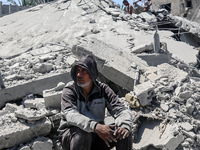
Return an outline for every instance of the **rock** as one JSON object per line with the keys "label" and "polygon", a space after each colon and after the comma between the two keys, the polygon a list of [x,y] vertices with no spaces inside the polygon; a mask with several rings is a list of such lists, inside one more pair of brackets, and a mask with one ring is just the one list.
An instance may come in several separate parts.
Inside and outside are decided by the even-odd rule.
{"label": "rock", "polygon": [[36,64],[33,69],[35,73],[37,72],[41,73],[45,73],[50,72],[53,68],[52,64],[46,63],[42,63],[44,64]]}
{"label": "rock", "polygon": [[182,122],[184,123],[180,123],[180,125],[183,129],[187,131],[191,131],[193,128],[193,127],[190,123],[186,122]]}
{"label": "rock", "polygon": [[45,107],[44,102],[44,98],[36,98],[32,100],[25,100],[24,104],[25,108],[34,108],[39,110],[40,109],[44,108]]}
{"label": "rock", "polygon": [[47,112],[46,111],[41,109],[39,110],[31,110],[33,109],[23,108],[25,109],[20,109],[16,111],[15,112],[15,116],[22,119],[30,121],[36,121],[41,119],[45,117]]}
{"label": "rock", "polygon": [[48,150],[52,150],[53,146],[53,144],[52,140],[45,137],[38,137],[33,143],[31,147],[32,149],[33,150],[42,150],[43,149]]}
{"label": "rock", "polygon": [[47,135],[51,130],[51,122],[46,118],[41,119],[43,120],[38,121],[34,124],[20,123],[18,120],[16,123],[12,123],[8,126],[7,122],[0,126],[0,130],[5,132],[0,132],[0,142],[5,144],[2,144],[0,145],[0,149],[7,148],[9,148],[29,141],[38,136],[43,135]]}
{"label": "rock", "polygon": [[139,100],[141,105],[144,106],[149,105],[152,100],[152,94],[154,87],[151,82],[145,82],[145,83],[137,85],[134,89],[134,91],[133,91]]}

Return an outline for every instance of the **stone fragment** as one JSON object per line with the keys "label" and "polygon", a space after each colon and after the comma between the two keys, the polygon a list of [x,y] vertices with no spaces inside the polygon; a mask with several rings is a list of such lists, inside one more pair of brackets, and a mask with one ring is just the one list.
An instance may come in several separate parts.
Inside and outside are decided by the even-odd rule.
{"label": "stone fragment", "polygon": [[164,77],[168,77],[169,82],[170,81],[173,80],[171,81],[176,81],[177,83],[181,83],[182,81],[186,81],[188,77],[188,73],[177,68],[176,68],[173,66],[167,63],[163,63],[163,64],[157,66],[157,70],[158,78]]}
{"label": "stone fragment", "polygon": [[45,103],[45,107],[48,108],[48,107],[55,108],[61,108],[61,99],[62,91],[65,85],[64,83],[60,82],[55,88],[49,89],[43,91],[43,95]]}
{"label": "stone fragment", "polygon": [[166,112],[168,111],[169,107],[167,104],[161,103],[160,107]]}
{"label": "stone fragment", "polygon": [[32,150],[43,150],[41,149],[48,150],[52,150],[53,146],[53,143],[51,139],[44,137],[39,137],[35,140],[34,141],[31,147]]}
{"label": "stone fragment", "polygon": [[4,110],[9,111],[11,113],[13,113],[19,109],[22,109],[22,107],[18,106],[15,104],[7,103],[5,107],[4,106]]}
{"label": "stone fragment", "polygon": [[18,150],[30,150],[32,149],[28,146],[23,146],[23,147]]}
{"label": "stone fragment", "polygon": [[45,117],[47,113],[44,109],[36,110],[25,108],[23,109],[22,109],[15,111],[15,116],[22,119],[30,121],[36,121],[41,119]]}
{"label": "stone fragment", "polygon": [[152,100],[152,94],[154,87],[151,82],[145,82],[143,83],[135,86],[133,93],[134,92],[137,98],[138,99],[139,99],[141,105],[144,106],[149,105]]}
{"label": "stone fragment", "polygon": [[190,138],[195,139],[196,138],[196,134],[194,132],[190,131],[188,131],[182,130],[183,134]]}
{"label": "stone fragment", "polygon": [[55,56],[54,56],[50,54],[45,54],[47,55],[43,55],[39,57],[40,64],[41,63],[46,62],[46,61],[51,59],[55,59]]}
{"label": "stone fragment", "polygon": [[132,48],[131,52],[134,53],[139,53],[153,51],[153,43],[151,42],[149,43],[147,43],[136,46]]}
{"label": "stone fragment", "polygon": [[192,115],[193,112],[195,108],[196,107],[191,104],[186,104],[187,113],[190,115]]}
{"label": "stone fragment", "polygon": [[45,73],[49,72],[53,69],[53,65],[49,63],[41,63],[43,64],[39,63],[35,65],[33,69],[35,74],[37,72],[41,73]]}
{"label": "stone fragment", "polygon": [[183,99],[186,99],[190,98],[193,92],[191,91],[184,91],[179,93],[179,97]]}
{"label": "stone fragment", "polygon": [[135,143],[133,143],[133,146],[135,150],[147,149],[147,147],[151,145],[155,148],[161,149],[176,150],[180,143],[182,143],[184,139],[184,136],[180,133],[178,131],[178,126],[175,124],[166,124],[165,129],[162,133],[159,129],[160,122],[159,122],[156,120],[150,121],[152,120],[147,120],[149,121],[142,121],[138,131],[138,141]]}
{"label": "stone fragment", "polygon": [[173,108],[172,108],[168,111],[169,113],[169,117],[171,117],[175,119],[178,117],[176,115],[177,111]]}
{"label": "stone fragment", "polygon": [[190,123],[186,122],[182,122],[184,123],[180,123],[180,125],[183,129],[187,131],[191,131],[193,128],[193,127]]}
{"label": "stone fragment", "polygon": [[0,131],[4,131],[5,132],[0,132],[0,143],[4,143],[2,144],[0,144],[0,149],[9,148],[18,145],[22,143],[25,143],[30,141],[34,138],[41,135],[48,135],[51,130],[51,122],[46,118],[41,119],[43,120],[38,121],[34,124],[21,123],[18,121],[15,123],[11,123],[8,127],[8,124],[2,125],[0,127]]}
{"label": "stone fragment", "polygon": [[75,61],[76,60],[74,56],[70,56],[68,57],[67,58],[67,63],[71,66]]}
{"label": "stone fragment", "polygon": [[25,108],[33,108],[40,109],[45,108],[44,102],[44,98],[36,98],[32,100],[28,100],[30,99],[24,101],[24,104]]}

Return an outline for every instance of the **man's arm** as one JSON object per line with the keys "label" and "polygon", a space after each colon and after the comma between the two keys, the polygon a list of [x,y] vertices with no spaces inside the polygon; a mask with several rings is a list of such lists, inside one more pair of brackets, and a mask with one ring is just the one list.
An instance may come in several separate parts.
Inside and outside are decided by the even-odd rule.
{"label": "man's arm", "polygon": [[131,131],[132,127],[132,116],[129,110],[125,108],[123,104],[120,102],[118,97],[113,91],[110,87],[105,84],[104,83],[103,87],[105,94],[104,93],[107,105],[107,108],[109,112],[115,119],[115,123],[117,126],[118,127],[126,128],[127,130]]}
{"label": "man's arm", "polygon": [[133,6],[131,5],[129,5],[130,9],[129,7],[129,12],[128,13],[132,15],[133,11]]}
{"label": "man's arm", "polygon": [[151,0],[147,0],[149,1],[149,4],[147,8],[149,9],[152,4],[152,1]]}
{"label": "man's arm", "polygon": [[133,1],[133,5],[139,2],[140,1],[142,0],[138,0],[134,2]]}

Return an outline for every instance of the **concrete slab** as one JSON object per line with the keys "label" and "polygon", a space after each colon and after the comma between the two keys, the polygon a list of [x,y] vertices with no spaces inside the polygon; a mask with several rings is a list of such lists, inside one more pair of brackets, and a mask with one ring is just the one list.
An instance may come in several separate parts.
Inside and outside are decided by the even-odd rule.
{"label": "concrete slab", "polygon": [[128,90],[133,90],[134,83],[135,77],[137,70],[132,67],[133,61],[139,68],[140,69],[144,69],[148,66],[146,62],[134,55],[126,52],[111,45],[109,45],[103,42],[96,39],[88,39],[87,42],[81,41],[83,42],[79,45],[74,45],[72,49],[72,52],[79,57],[81,57],[87,54],[92,53],[93,53],[96,58],[99,72],[105,76],[107,78],[118,85]]}
{"label": "concrete slab", "polygon": [[19,85],[18,85],[11,87],[5,88],[7,89],[0,90],[0,97],[1,95],[0,102],[0,107],[4,106],[6,102],[19,99],[31,93],[32,94],[36,94],[43,95],[43,90],[50,89],[56,87],[59,82],[69,83],[67,82],[71,81],[71,77],[69,71],[68,72],[60,74],[50,75],[50,76],[35,80],[35,81],[30,82]]}
{"label": "concrete slab", "polygon": [[133,143],[133,146],[135,150],[139,150],[148,148],[149,146],[153,146],[155,150],[155,148],[166,149],[175,150],[178,146],[184,139],[184,136],[181,134],[174,136],[174,132],[176,131],[176,125],[171,124],[167,124],[165,129],[163,133],[159,131],[159,127],[161,122],[158,120],[148,120],[144,119],[145,120],[142,120],[140,128],[139,126],[138,134],[138,138],[136,142],[137,143]]}
{"label": "concrete slab", "polygon": [[149,66],[155,66],[159,65],[163,63],[169,63],[171,59],[172,55],[171,53],[164,54],[163,52],[163,54],[159,53],[154,53],[152,54],[138,54],[137,56],[145,61],[146,61]]}

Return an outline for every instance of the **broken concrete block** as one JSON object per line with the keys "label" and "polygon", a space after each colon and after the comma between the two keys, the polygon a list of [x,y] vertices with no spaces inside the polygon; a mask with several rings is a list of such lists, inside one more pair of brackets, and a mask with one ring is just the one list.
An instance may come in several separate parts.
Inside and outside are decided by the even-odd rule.
{"label": "broken concrete block", "polygon": [[36,110],[25,108],[24,109],[20,109],[16,111],[15,110],[15,115],[18,119],[19,118],[30,121],[36,121],[41,119],[45,117],[47,113],[45,110],[45,109]]}
{"label": "broken concrete block", "polygon": [[190,123],[186,122],[182,122],[184,123],[180,123],[180,125],[183,129],[187,131],[191,131],[193,128],[193,127]]}
{"label": "broken concrete block", "polygon": [[149,54],[143,53],[141,54],[137,54],[138,57],[145,61],[146,61],[149,66],[155,66],[165,63],[169,63],[172,57],[172,54],[170,53],[155,53]]}
{"label": "broken concrete block", "polygon": [[176,96],[178,96],[182,89],[181,87],[177,87],[174,92]]}
{"label": "broken concrete block", "polygon": [[43,150],[41,149],[48,150],[52,150],[53,146],[53,143],[51,139],[44,137],[37,137],[39,138],[35,139],[31,147],[32,150]]}
{"label": "broken concrete block", "polygon": [[131,52],[134,53],[140,53],[153,51],[153,43],[151,42],[149,43],[147,43],[136,46],[132,48]]}
{"label": "broken concrete block", "polygon": [[47,55],[43,55],[39,57],[40,64],[41,63],[46,62],[48,60],[55,59],[55,56],[51,54],[45,54]]}
{"label": "broken concrete block", "polygon": [[158,120],[146,120],[146,119],[141,121],[141,126],[139,127],[138,134],[138,139],[135,144],[134,142],[133,145],[133,146],[135,150],[148,149],[149,146],[152,146],[155,150],[156,148],[161,149],[176,150],[176,149],[179,145],[184,140],[184,136],[180,133],[178,131],[178,126],[175,124],[165,124],[165,126],[164,130],[160,130],[159,127],[161,124],[162,123]]}
{"label": "broken concrete block", "polygon": [[188,137],[194,139],[196,138],[196,134],[193,132],[192,131],[188,131],[182,130],[182,133]]}
{"label": "broken concrete block", "polygon": [[137,98],[138,99],[139,99],[141,105],[144,106],[149,105],[152,100],[152,96],[154,87],[151,82],[147,81],[149,82],[145,82],[141,84],[135,86],[134,91],[133,91],[135,94]]}
{"label": "broken concrete block", "polygon": [[167,77],[169,81],[176,81],[177,83],[181,83],[182,81],[186,81],[188,77],[188,73],[173,66],[167,63],[163,63],[163,64],[157,66],[157,72],[158,78],[165,77]]}
{"label": "broken concrete block", "polygon": [[11,113],[13,113],[19,109],[22,109],[24,107],[18,106],[15,104],[7,103],[5,107],[4,106],[4,110],[9,111]]}
{"label": "broken concrete block", "polygon": [[43,95],[45,103],[45,107],[48,108],[48,107],[55,108],[61,108],[61,99],[62,91],[65,85],[65,83],[61,82],[54,88],[50,89],[48,89],[43,91]]}
{"label": "broken concrete block", "polygon": [[10,112],[6,110],[0,110],[0,117],[8,113]]}
{"label": "broken concrete block", "polygon": [[44,95],[45,106],[46,108],[50,107],[55,108],[61,108],[61,99],[62,91],[54,92],[45,92],[44,90],[43,97]]}
{"label": "broken concrete block", "polygon": [[193,92],[191,91],[182,91],[184,92],[180,92],[178,96],[183,99],[187,99],[190,98]]}
{"label": "broken concrete block", "polygon": [[18,145],[22,143],[25,143],[32,140],[34,138],[41,135],[48,135],[51,130],[51,121],[46,118],[41,119],[43,120],[38,121],[34,124],[32,124],[22,123],[18,121],[15,123],[12,122],[8,127],[8,124],[4,122],[4,124],[0,126],[0,131],[4,131],[5,132],[0,132],[0,143],[4,143],[2,144],[0,144],[0,149],[9,148]]}
{"label": "broken concrete block", "polygon": [[23,146],[23,147],[18,150],[30,150],[32,149],[28,146]]}
{"label": "broken concrete block", "polygon": [[169,110],[169,106],[167,104],[163,103],[161,103],[160,107],[166,112]]}
{"label": "broken concrete block", "polygon": [[120,12],[120,10],[119,9],[111,8],[107,7],[106,9],[105,7],[105,11],[109,14],[111,14],[115,12]]}
{"label": "broken concrete block", "polygon": [[197,143],[200,143],[200,134],[198,134],[196,135],[197,139]]}
{"label": "broken concrete block", "polygon": [[66,83],[72,80],[69,72],[65,72],[67,73],[49,75],[48,77],[41,78],[36,80],[21,84],[22,85],[18,85],[11,87],[9,87],[3,90],[0,90],[1,99],[0,102],[0,108],[5,105],[5,103],[10,101],[17,100],[24,97],[28,93],[37,94],[42,95],[44,90],[53,88],[54,87],[60,82],[62,82]]}
{"label": "broken concrete block", "polygon": [[30,99],[24,101],[24,104],[25,108],[33,108],[40,109],[45,108],[44,102],[44,98],[36,98],[32,100],[28,100]]}
{"label": "broken concrete block", "polygon": [[190,115],[192,115],[193,112],[195,108],[196,107],[191,104],[186,104],[187,113]]}
{"label": "broken concrete block", "polygon": [[39,63],[37,64],[33,67],[34,73],[38,72],[41,73],[45,73],[49,72],[53,69],[53,65],[49,63],[41,63],[43,64]]}
{"label": "broken concrete block", "polygon": [[176,119],[177,117],[176,112],[177,114],[177,110],[173,108],[172,108],[167,112],[169,113],[169,117]]}
{"label": "broken concrete block", "polygon": [[75,61],[76,60],[74,56],[70,56],[68,57],[67,58],[67,63],[71,66]]}
{"label": "broken concrete block", "polygon": [[155,53],[159,53],[160,51],[160,46],[161,48],[160,43],[160,38],[158,33],[156,29],[156,31],[154,35],[154,41],[153,45],[154,51]]}

